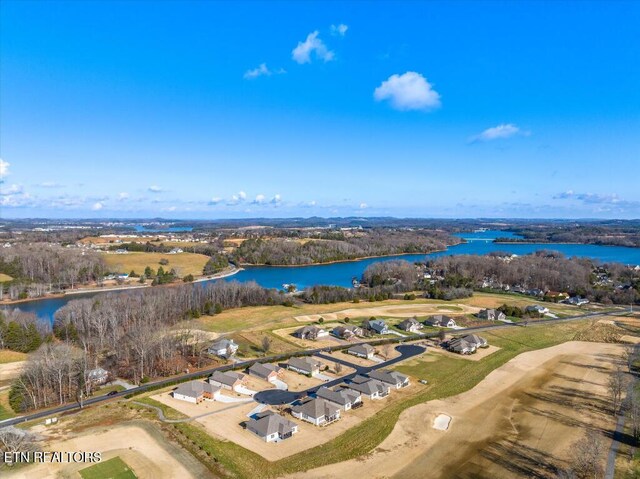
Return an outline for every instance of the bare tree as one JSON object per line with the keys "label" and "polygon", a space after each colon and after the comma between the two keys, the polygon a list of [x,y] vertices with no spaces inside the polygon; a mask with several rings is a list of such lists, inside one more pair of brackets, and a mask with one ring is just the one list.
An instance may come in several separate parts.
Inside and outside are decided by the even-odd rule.
{"label": "bare tree", "polygon": [[342,372],[343,368],[342,364],[338,362],[335,362],[334,367],[335,372],[336,374],[340,374]]}
{"label": "bare tree", "polygon": [[625,360],[629,373],[632,373],[634,363],[638,357],[634,345],[625,345],[623,353],[623,357]]}
{"label": "bare tree", "polygon": [[616,415],[620,408],[624,391],[626,384],[626,379],[624,374],[622,370],[618,367],[610,376],[607,384],[609,394],[613,410],[613,414]]}
{"label": "bare tree", "polygon": [[38,450],[35,439],[35,435],[32,433],[23,429],[19,429],[13,426],[9,426],[4,428],[0,429],[0,451],[4,453],[29,452],[33,452]]}
{"label": "bare tree", "polygon": [[590,429],[585,432],[583,437],[572,445],[571,449],[572,453],[572,462],[573,470],[578,478],[589,478],[598,479],[604,476],[603,460],[606,450],[606,446],[601,434],[595,430]]}
{"label": "bare tree", "polygon": [[392,349],[392,345],[391,343],[387,343],[382,346],[382,354],[385,360],[389,359],[390,355],[391,357]]}
{"label": "bare tree", "polygon": [[268,353],[270,349],[272,344],[272,340],[269,336],[265,335],[262,338],[261,342],[261,346],[264,353],[266,354]]}
{"label": "bare tree", "polygon": [[640,392],[634,388],[633,391],[628,399],[628,405],[627,416],[630,422],[632,434],[636,441],[636,442],[640,441]]}

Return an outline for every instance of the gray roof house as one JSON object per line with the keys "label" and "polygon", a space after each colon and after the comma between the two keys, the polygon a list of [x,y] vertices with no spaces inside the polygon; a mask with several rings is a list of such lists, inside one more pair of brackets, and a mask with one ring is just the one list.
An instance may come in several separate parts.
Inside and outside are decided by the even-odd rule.
{"label": "gray roof house", "polygon": [[549,313],[549,309],[547,307],[539,305],[530,305],[525,308],[526,313],[527,312],[533,312],[541,314],[539,315],[544,315],[548,313]]}
{"label": "gray roof house", "polygon": [[451,317],[444,315],[435,315],[428,318],[425,322],[426,325],[434,327],[455,328],[456,324],[455,320]]}
{"label": "gray roof house", "polygon": [[479,347],[483,348],[488,347],[488,343],[486,339],[475,334],[470,334],[468,335],[463,337],[462,339],[463,339],[469,343],[473,344],[477,347]]}
{"label": "gray roof house", "polygon": [[267,363],[253,363],[246,371],[251,375],[267,381],[271,381],[277,378],[279,374],[283,369],[279,366]]}
{"label": "gray roof house", "polygon": [[367,359],[373,358],[375,354],[375,348],[367,343],[359,344],[350,347],[345,351],[349,354]]}
{"label": "gray roof house", "polygon": [[307,421],[317,426],[330,424],[340,418],[340,408],[326,400],[319,398],[313,398],[305,401],[297,405],[292,407],[292,415],[297,418]]}
{"label": "gray roof house", "polygon": [[454,338],[449,341],[448,348],[450,351],[455,352],[459,354],[471,354],[475,352],[477,348],[475,344],[468,341],[462,338]]}
{"label": "gray roof house", "polygon": [[315,393],[317,397],[325,400],[339,407],[345,411],[358,406],[357,405],[362,403],[361,394],[357,391],[345,388],[337,387],[333,389],[322,387]]}
{"label": "gray roof house", "polygon": [[238,349],[238,345],[231,339],[222,338],[210,345],[207,349],[207,353],[221,357],[229,357],[236,353]]}
{"label": "gray roof house", "polygon": [[298,329],[292,334],[296,337],[302,339],[315,340],[324,337],[328,337],[329,333],[323,329],[317,327],[315,326],[309,325]]}
{"label": "gray roof house", "polygon": [[230,390],[235,390],[237,387],[242,385],[245,377],[244,374],[230,371],[225,372],[215,371],[209,378],[209,383],[215,386]]}
{"label": "gray roof house", "polygon": [[380,399],[387,396],[390,392],[390,386],[378,380],[359,375],[353,378],[345,387],[358,392],[370,399]]}
{"label": "gray roof house", "polygon": [[408,376],[402,374],[398,372],[390,370],[374,370],[369,372],[368,376],[373,379],[380,381],[393,387],[399,389],[408,386],[410,383]]}
{"label": "gray roof house", "polygon": [[186,383],[181,384],[172,392],[172,396],[176,399],[198,404],[205,399],[215,400],[220,394],[220,388],[212,385],[203,381],[191,381]]}
{"label": "gray roof house", "polygon": [[322,363],[310,357],[293,357],[288,360],[287,368],[305,375],[314,375],[319,373],[322,366]]}
{"label": "gray roof house", "polygon": [[348,339],[355,336],[361,336],[363,332],[361,328],[357,326],[353,325],[345,325],[343,326],[337,326],[332,330],[332,334],[337,337],[343,339]]}
{"label": "gray roof house", "polygon": [[506,319],[506,315],[502,312],[496,309],[482,309],[476,316],[481,319],[492,320],[502,320]]}
{"label": "gray roof house", "polygon": [[389,330],[387,325],[384,320],[378,319],[373,320],[367,320],[363,323],[363,327],[378,334],[387,334]]}
{"label": "gray roof house", "polygon": [[267,442],[277,441],[286,439],[298,432],[298,425],[295,423],[272,411],[268,410],[257,414],[246,423],[246,428]]}
{"label": "gray roof house", "polygon": [[404,331],[411,332],[417,332],[424,327],[423,325],[414,318],[409,318],[404,320],[397,325],[398,328]]}

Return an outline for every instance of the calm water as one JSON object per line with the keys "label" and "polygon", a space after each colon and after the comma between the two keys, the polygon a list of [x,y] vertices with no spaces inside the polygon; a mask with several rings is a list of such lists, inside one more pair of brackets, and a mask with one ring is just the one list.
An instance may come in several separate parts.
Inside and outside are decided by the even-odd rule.
{"label": "calm water", "polygon": [[[552,244],[496,244],[491,242],[494,238],[510,236],[507,232],[497,231],[488,231],[481,233],[466,233],[458,235],[469,239],[468,243],[450,247],[446,251],[428,254],[411,254],[392,257],[366,259],[357,261],[320,265],[289,267],[249,267],[228,279],[242,282],[255,281],[264,287],[281,289],[284,283],[292,283],[297,285],[299,289],[313,285],[320,284],[350,287],[352,278],[361,276],[367,266],[375,262],[402,259],[412,262],[423,261],[445,255],[468,254],[481,255],[499,251],[520,255],[528,254],[541,250],[551,250],[558,251],[569,257],[586,257],[604,262],[617,262],[634,265],[640,264],[640,248],[632,248],[612,246]],[[21,310],[33,312],[42,318],[51,321],[55,312],[70,300],[90,296],[90,295],[72,295],[64,298],[46,299],[19,304]]]}

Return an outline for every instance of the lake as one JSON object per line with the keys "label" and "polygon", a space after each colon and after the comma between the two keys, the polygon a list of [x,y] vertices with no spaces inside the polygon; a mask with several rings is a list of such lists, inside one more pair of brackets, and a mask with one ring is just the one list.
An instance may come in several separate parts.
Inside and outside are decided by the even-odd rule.
{"label": "lake", "polygon": [[[498,244],[491,242],[497,237],[516,237],[511,233],[500,231],[487,231],[475,233],[461,233],[456,236],[467,238],[467,243],[449,247],[446,251],[424,254],[407,254],[389,257],[375,258],[321,265],[286,267],[250,266],[226,280],[247,281],[255,281],[263,287],[281,289],[284,283],[295,284],[299,289],[318,284],[351,287],[352,277],[360,278],[366,267],[375,262],[402,259],[410,262],[423,261],[441,256],[463,254],[482,255],[498,251],[521,255],[529,254],[542,250],[551,250],[558,251],[569,257],[584,257],[605,262],[619,262],[625,264],[636,265],[640,264],[640,248],[611,246],[567,244]],[[71,300],[102,293],[90,293],[86,295],[72,295],[61,298],[50,298],[22,303],[17,306],[22,310],[36,313],[42,319],[52,321],[55,311]]]}

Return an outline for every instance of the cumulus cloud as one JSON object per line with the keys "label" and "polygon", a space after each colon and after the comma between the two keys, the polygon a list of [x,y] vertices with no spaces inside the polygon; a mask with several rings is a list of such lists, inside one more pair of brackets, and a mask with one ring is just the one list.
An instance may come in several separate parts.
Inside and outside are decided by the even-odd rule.
{"label": "cumulus cloud", "polygon": [[470,139],[472,142],[483,141],[490,141],[498,139],[506,139],[518,135],[529,135],[529,132],[522,130],[514,124],[508,123],[506,124],[501,124],[487,129]]}
{"label": "cumulus cloud", "polygon": [[244,73],[243,77],[246,79],[253,79],[257,78],[261,76],[270,76],[274,74],[283,74],[287,72],[281,68],[276,70],[272,70],[267,67],[266,63],[262,63],[256,68],[248,70]]}
{"label": "cumulus cloud", "polygon": [[379,101],[388,100],[393,108],[400,110],[427,110],[437,108],[441,106],[440,95],[427,80],[424,76],[416,72],[409,71],[401,75],[395,74],[391,76],[378,87],[374,90],[374,100]]}
{"label": "cumulus cloud", "polygon": [[104,206],[102,202],[97,202],[93,204],[91,208],[93,211],[97,211],[102,210]]}
{"label": "cumulus cloud", "polygon": [[335,36],[340,36],[344,37],[349,27],[345,24],[340,23],[342,24],[334,25],[332,24],[330,27],[331,34]]}
{"label": "cumulus cloud", "polygon": [[245,201],[247,197],[246,193],[244,191],[240,191],[236,194],[232,195],[230,199],[227,203],[227,205],[231,206],[239,204]]}
{"label": "cumulus cloud", "polygon": [[361,204],[360,202],[359,209],[364,209],[368,208],[368,204],[363,202]]}
{"label": "cumulus cloud", "polygon": [[261,194],[257,194],[253,202],[253,204],[261,204],[265,203],[266,199],[265,195]]}
{"label": "cumulus cloud", "polygon": [[151,185],[153,186],[148,187],[148,191],[154,193],[159,193],[163,191],[163,189],[159,186],[155,185]]}
{"label": "cumulus cloud", "polygon": [[312,201],[298,203],[300,204],[298,205],[303,208],[311,208],[317,206],[317,202],[314,200],[310,200]]}
{"label": "cumulus cloud", "polygon": [[271,204],[276,205],[276,206],[280,204],[282,200],[280,194],[275,194],[273,198],[270,200]]}
{"label": "cumulus cloud", "polygon": [[314,31],[308,35],[305,41],[299,42],[292,52],[292,59],[300,64],[310,63],[312,53],[315,54],[315,57],[326,62],[333,60],[335,55],[333,51],[329,50],[324,43],[319,37],[319,31]]}
{"label": "cumulus cloud", "polygon": [[9,174],[9,171],[10,163],[5,161],[4,160],[0,158],[0,179],[3,178]]}
{"label": "cumulus cloud", "polygon": [[119,201],[123,201],[129,199],[130,196],[129,193],[125,192],[120,192],[118,195],[117,200]]}
{"label": "cumulus cloud", "polygon": [[211,206],[220,204],[223,200],[222,198],[218,197],[213,197],[208,203],[208,205],[212,205]]}

